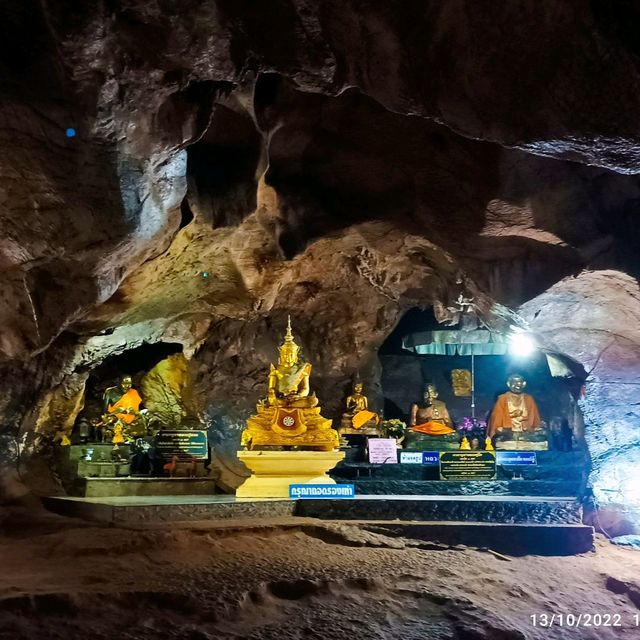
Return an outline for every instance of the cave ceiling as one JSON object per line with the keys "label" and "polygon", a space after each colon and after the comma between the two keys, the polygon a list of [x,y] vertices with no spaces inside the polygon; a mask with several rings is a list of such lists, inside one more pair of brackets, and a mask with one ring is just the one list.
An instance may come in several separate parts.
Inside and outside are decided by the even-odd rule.
{"label": "cave ceiling", "polygon": [[[632,25],[640,20],[640,2],[535,1],[511,2],[379,0],[373,1],[121,0],[81,3],[59,0],[26,0],[2,4],[0,135],[0,365],[5,377],[16,376],[0,407],[2,416],[30,415],[32,401],[68,378],[71,389],[80,389],[89,371],[108,356],[147,342],[180,342],[188,358],[196,355],[193,376],[208,401],[257,397],[261,372],[271,358],[287,312],[327,388],[369,361],[406,310],[433,306],[444,321],[458,296],[472,297],[485,322],[516,322],[507,309],[518,310],[555,349],[590,362],[605,347],[593,335],[640,318],[636,279],[640,190],[640,52]],[[599,308],[625,312],[594,326],[574,315],[576,287]],[[554,315],[581,319],[581,346],[548,329]],[[244,378],[231,395],[224,378]],[[620,374],[608,368],[598,379],[613,380]],[[621,340],[637,346],[640,336],[626,334]]]}

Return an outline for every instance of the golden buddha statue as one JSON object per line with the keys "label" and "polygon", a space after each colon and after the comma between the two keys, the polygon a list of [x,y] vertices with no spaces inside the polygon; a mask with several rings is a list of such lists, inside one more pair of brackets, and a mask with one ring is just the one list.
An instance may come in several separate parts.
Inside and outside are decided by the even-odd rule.
{"label": "golden buddha statue", "polygon": [[444,402],[438,400],[438,392],[435,384],[427,384],[424,396],[424,403],[414,403],[411,408],[410,421],[409,426],[411,431],[432,436],[441,436],[457,433],[453,427],[453,423]]}
{"label": "golden buddha statue", "polygon": [[378,427],[380,423],[380,416],[374,412],[369,410],[367,397],[363,394],[364,386],[360,381],[356,381],[353,386],[353,392],[345,399],[346,412],[342,414],[341,424],[339,431],[341,435],[346,433],[351,434],[378,433]]}
{"label": "golden buddha statue", "polygon": [[257,414],[247,419],[247,425],[242,435],[242,446],[248,449],[259,447],[281,447],[296,446],[324,451],[330,451],[339,446],[338,433],[331,427],[331,420],[325,418],[321,415],[317,397],[310,390],[309,380],[312,367],[311,363],[298,361],[300,347],[294,341],[289,318],[283,344],[279,348],[279,359],[277,367],[271,364],[268,380],[268,394],[266,400],[262,400],[257,406]]}

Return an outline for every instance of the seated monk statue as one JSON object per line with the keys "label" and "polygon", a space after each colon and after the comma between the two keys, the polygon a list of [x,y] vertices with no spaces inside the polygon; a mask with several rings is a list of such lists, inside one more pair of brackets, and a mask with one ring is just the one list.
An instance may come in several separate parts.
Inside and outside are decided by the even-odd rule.
{"label": "seated monk statue", "polygon": [[347,431],[351,433],[357,433],[367,431],[371,429],[377,429],[380,422],[380,417],[376,413],[369,410],[367,397],[363,393],[364,385],[359,381],[354,383],[353,388],[353,393],[346,398],[346,411],[342,416],[340,432]]}
{"label": "seated monk statue", "polygon": [[439,436],[457,433],[453,427],[453,423],[444,402],[437,400],[438,396],[437,388],[432,384],[428,384],[425,390],[424,399],[424,403],[414,403],[411,407],[410,420],[409,425],[410,431],[427,435]]}
{"label": "seated monk statue", "polygon": [[271,364],[268,380],[268,397],[257,405],[257,414],[247,419],[247,425],[242,435],[242,446],[251,449],[258,447],[279,447],[300,446],[307,449],[315,449],[330,451],[339,446],[338,433],[331,427],[331,420],[325,418],[321,415],[317,397],[310,390],[309,380],[312,366],[309,362],[299,362],[298,357],[300,348],[294,340],[289,319],[283,344],[279,348],[279,359],[277,367]]}
{"label": "seated monk statue", "polygon": [[132,379],[130,375],[125,375],[119,380],[119,385],[107,388],[104,393],[103,398],[103,423],[112,422],[121,422],[122,430],[127,436],[145,435],[146,429],[143,420],[139,419],[141,414],[140,407],[142,403],[142,399],[137,390],[132,387]]}
{"label": "seated monk statue", "polygon": [[525,393],[526,381],[521,374],[512,374],[507,381],[508,391],[498,396],[496,403],[492,410],[489,421],[487,435],[492,438],[497,435],[506,437],[510,439],[517,439],[521,436],[533,433],[544,428],[537,405],[533,397]]}

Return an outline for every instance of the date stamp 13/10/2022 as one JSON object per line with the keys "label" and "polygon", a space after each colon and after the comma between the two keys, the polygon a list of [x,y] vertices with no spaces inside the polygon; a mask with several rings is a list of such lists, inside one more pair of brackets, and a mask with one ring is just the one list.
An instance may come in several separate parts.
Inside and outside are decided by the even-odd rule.
{"label": "date stamp 13/10/2022", "polygon": [[533,627],[548,628],[554,627],[573,628],[601,628],[608,627],[627,628],[640,627],[640,613],[625,616],[617,613],[546,613],[530,614],[529,619]]}

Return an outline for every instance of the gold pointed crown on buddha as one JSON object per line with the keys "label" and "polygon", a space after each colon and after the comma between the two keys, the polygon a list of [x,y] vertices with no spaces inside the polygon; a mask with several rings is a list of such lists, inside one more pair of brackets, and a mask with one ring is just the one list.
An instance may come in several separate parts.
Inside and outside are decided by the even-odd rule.
{"label": "gold pointed crown on buddha", "polygon": [[295,361],[297,358],[300,348],[296,343],[293,336],[291,327],[290,316],[288,316],[288,321],[283,344],[279,346],[279,351],[281,356],[291,354]]}

